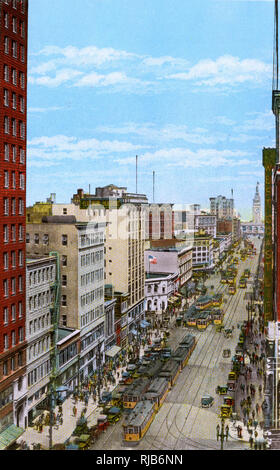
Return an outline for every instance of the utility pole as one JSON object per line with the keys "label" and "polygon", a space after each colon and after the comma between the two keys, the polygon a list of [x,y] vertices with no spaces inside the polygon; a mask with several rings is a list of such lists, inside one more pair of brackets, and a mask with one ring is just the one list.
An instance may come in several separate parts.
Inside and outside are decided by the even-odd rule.
{"label": "utility pole", "polygon": [[138,191],[138,157],[136,154],[136,195]]}

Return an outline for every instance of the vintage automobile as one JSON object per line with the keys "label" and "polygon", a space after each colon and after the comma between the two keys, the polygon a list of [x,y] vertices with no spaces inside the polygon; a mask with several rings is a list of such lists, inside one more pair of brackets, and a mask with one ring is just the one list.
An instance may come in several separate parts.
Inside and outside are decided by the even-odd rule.
{"label": "vintage automobile", "polygon": [[217,386],[216,389],[216,393],[220,395],[226,395],[228,391],[228,387],[226,386]]}
{"label": "vintage automobile", "polygon": [[202,396],[201,401],[201,406],[204,408],[208,408],[212,406],[214,402],[214,398],[208,394],[206,394]]}
{"label": "vintage automobile", "polygon": [[229,405],[224,404],[224,405],[221,406],[221,412],[220,416],[223,418],[229,418],[231,416],[232,412],[232,407]]}
{"label": "vintage automobile", "polygon": [[224,349],[223,352],[223,358],[227,358],[231,356],[231,350],[229,349]]}

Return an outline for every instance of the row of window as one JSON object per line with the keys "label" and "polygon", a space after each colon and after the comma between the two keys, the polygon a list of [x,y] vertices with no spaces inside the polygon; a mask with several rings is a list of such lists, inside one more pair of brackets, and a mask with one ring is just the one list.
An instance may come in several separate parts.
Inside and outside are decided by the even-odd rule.
{"label": "row of window", "polygon": [[16,330],[12,330],[10,334],[4,334],[3,337],[4,350],[8,350],[10,347],[14,347],[18,342],[20,342],[24,341],[24,328],[19,326],[18,331],[16,335]]}
{"label": "row of window", "polygon": [[[10,144],[6,143],[4,145],[4,160],[7,162],[11,161],[10,160],[10,155],[12,163],[17,163],[17,161],[18,147],[15,145],[14,144],[10,146]],[[25,152],[23,148],[21,147],[19,147],[19,162],[20,164],[24,164],[25,162]],[[11,149],[11,156],[10,153],[10,147]]]}
{"label": "row of window", "polygon": [[100,243],[103,243],[103,234],[101,233],[89,233],[91,234],[86,234],[80,235],[80,243],[81,247],[87,246]]}
{"label": "row of window", "polygon": [[103,270],[103,268],[100,268],[100,269],[90,272],[86,274],[81,275],[81,286],[86,286],[95,282],[103,280],[104,275]]}
{"label": "row of window", "polygon": [[[4,243],[8,243],[9,241],[16,242],[17,240],[17,233],[16,224],[11,224],[11,228],[10,226],[5,224],[3,227],[3,233]],[[18,241],[23,241],[23,226],[24,225],[20,224],[18,226]],[[10,230],[11,231],[11,238],[10,236]]]}
{"label": "row of window", "polygon": [[39,269],[29,272],[29,286],[33,286],[41,284],[46,281],[53,281],[55,278],[55,268],[52,266],[48,267],[47,267]]}
{"label": "row of window", "polygon": [[12,5],[13,9],[17,10],[18,9],[19,9],[21,13],[25,13],[26,9],[26,0],[3,0],[3,3],[7,5]]}
{"label": "row of window", "polygon": [[21,44],[19,44],[16,40],[12,39],[5,35],[4,40],[4,53],[8,55],[8,54],[12,53],[12,57],[16,59],[19,57],[21,62],[24,63],[25,61],[25,46]]}
{"label": "row of window", "polygon": [[15,295],[18,293],[22,293],[23,291],[23,276],[19,274],[18,278],[14,277],[10,279],[4,279],[3,281],[3,285],[4,297],[7,298],[11,295]]}
{"label": "row of window", "polygon": [[97,251],[85,254],[81,256],[81,260],[80,263],[81,267],[84,267],[89,266],[103,260],[104,256],[104,254],[103,250],[98,250],[100,251]]}
{"label": "row of window", "polygon": [[14,322],[18,320],[16,319],[21,319],[23,315],[22,301],[19,301],[17,307],[16,304],[12,304],[10,309],[6,305],[3,310],[3,318],[4,324],[5,326],[9,324],[11,322],[9,321]]}
{"label": "row of window", "polygon": [[84,306],[92,303],[96,300],[104,298],[103,297],[103,287],[102,287],[95,289],[90,292],[85,294],[80,297],[80,301],[81,307],[85,307]]}
{"label": "row of window", "polygon": [[78,343],[76,342],[72,344],[71,344],[67,347],[61,351],[59,353],[59,365],[60,367],[77,355],[78,351]]}
{"label": "row of window", "polygon": [[12,15],[8,15],[10,14],[8,12],[4,11],[3,17],[5,30],[6,29],[9,29],[11,23],[13,33],[16,34],[19,32],[21,37],[24,38],[25,36],[25,22],[21,20],[18,20],[18,18]]}
{"label": "row of window", "polygon": [[[18,179],[18,188],[24,190],[25,188],[25,174],[21,172],[17,174],[14,170],[10,173],[8,170],[4,170],[4,189],[17,189],[17,177]],[[8,204],[8,198],[4,198],[6,199],[6,203]],[[11,200],[14,201],[14,205],[15,203],[15,197]],[[11,182],[10,179],[10,174],[11,176]],[[4,215],[9,215],[7,214],[6,214]]]}
{"label": "row of window", "polygon": [[54,294],[49,290],[40,293],[29,297],[29,312],[33,312],[45,307],[49,306],[53,301],[54,299]]}
{"label": "row of window", "polygon": [[51,369],[51,364],[50,360],[48,360],[44,362],[44,363],[37,367],[32,371],[28,374],[28,385],[29,387],[38,382],[43,378],[49,374]]}
{"label": "row of window", "polygon": [[22,121],[18,121],[19,127],[17,126],[17,122],[16,118],[10,118],[7,116],[5,116],[4,119],[4,133],[6,134],[10,134],[10,123],[11,121],[11,126],[12,134],[14,137],[18,137],[18,127],[19,129],[19,136],[23,141],[25,138],[25,123]]}
{"label": "row of window", "polygon": [[31,360],[36,358],[50,349],[51,343],[51,339],[50,335],[46,335],[44,338],[31,345],[28,349],[28,359]]}
{"label": "row of window", "polygon": [[83,327],[90,323],[98,318],[103,315],[104,309],[103,310],[103,305],[101,305],[97,307],[92,309],[85,314],[83,315],[81,315],[81,327]]}
{"label": "row of window", "polygon": [[[2,371],[2,376],[8,376],[10,373],[23,365],[23,354],[20,350],[16,355],[12,356],[9,361],[7,360],[3,362]],[[11,387],[0,393],[0,408],[4,406],[8,403],[12,401],[13,395],[12,385]],[[20,390],[22,383],[22,378],[20,377],[18,381],[18,389]],[[2,378],[0,372],[0,379]]]}
{"label": "row of window", "polygon": [[[61,237],[61,241],[62,245],[67,246],[68,244],[68,236],[65,234],[64,233]],[[45,245],[49,245],[49,234],[45,233],[47,234],[43,234],[42,241],[43,244]],[[39,233],[35,233],[33,238],[34,242],[34,244],[40,244],[40,237]],[[26,243],[31,243],[30,233],[26,233]],[[30,214],[27,214],[27,218],[29,222],[30,220]]]}
{"label": "row of window", "polygon": [[84,350],[98,339],[103,336],[104,336],[104,325],[102,324],[91,332],[87,337],[81,340],[81,351],[83,351]]}
{"label": "row of window", "polygon": [[[4,70],[3,68],[4,74],[4,80],[6,83],[10,83],[15,86],[19,85],[18,84],[18,80],[19,78],[19,83],[21,88],[24,90],[25,88],[25,76],[24,72],[19,71],[13,67],[10,68],[7,64],[4,64]],[[11,77],[11,83],[10,81],[10,75]]]}
{"label": "row of window", "polygon": [[3,253],[3,260],[4,270],[8,270],[10,267],[11,265],[11,268],[22,267],[23,265],[23,250],[18,250],[18,253],[15,252],[17,251],[11,251],[10,253],[6,252]]}
{"label": "row of window", "polygon": [[3,96],[3,100],[5,108],[10,106],[10,101],[11,99],[11,103],[12,109],[16,110],[19,109],[21,113],[24,113],[25,109],[25,101],[23,97],[19,95],[18,95],[14,92],[13,91],[10,95],[10,91],[8,89],[4,89]]}

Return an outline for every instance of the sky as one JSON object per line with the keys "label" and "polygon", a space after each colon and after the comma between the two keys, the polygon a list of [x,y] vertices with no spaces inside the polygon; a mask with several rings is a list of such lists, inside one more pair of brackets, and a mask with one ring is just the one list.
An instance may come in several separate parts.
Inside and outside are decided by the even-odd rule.
{"label": "sky", "polygon": [[46,200],[50,193],[56,193],[56,203],[68,203],[78,188],[88,189],[111,184],[126,186],[129,192],[136,192],[136,155],[138,155],[138,192],[146,194],[153,203],[153,170],[155,174],[155,203],[197,204],[209,209],[209,197],[222,195],[230,198],[232,189],[236,208],[244,220],[251,219],[252,201],[258,180],[263,204],[263,185],[262,148],[275,146],[275,121],[271,108],[273,61],[274,0],[81,0],[29,0],[28,87],[27,205]]}

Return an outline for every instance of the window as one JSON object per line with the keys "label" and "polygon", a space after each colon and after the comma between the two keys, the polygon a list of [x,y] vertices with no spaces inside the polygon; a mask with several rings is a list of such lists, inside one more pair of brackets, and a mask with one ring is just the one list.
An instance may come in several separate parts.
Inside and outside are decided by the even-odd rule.
{"label": "window", "polygon": [[67,246],[68,240],[68,236],[64,234],[62,236],[62,245]]}
{"label": "window", "polygon": [[3,315],[4,317],[4,324],[7,325],[9,321],[9,314],[8,307],[4,307]]}
{"label": "window", "polygon": [[16,93],[12,93],[12,105],[13,109],[17,109],[17,100]]}
{"label": "window", "polygon": [[10,38],[6,37],[4,39],[4,51],[7,55],[9,52],[9,39]]}
{"label": "window", "polygon": [[20,121],[20,138],[23,139],[25,138],[25,126],[24,122]]}
{"label": "window", "polygon": [[18,278],[18,288],[19,292],[22,292],[23,288],[23,278],[21,274]]}
{"label": "window", "polygon": [[16,119],[14,118],[12,118],[12,135],[16,137],[17,135],[17,128]]}
{"label": "window", "polygon": [[23,113],[24,113],[24,102],[25,104],[24,99],[23,97],[20,97],[20,101],[19,99],[20,103],[20,112]]}
{"label": "window", "polygon": [[4,130],[5,134],[9,134],[9,117],[5,116],[4,119]]}
{"label": "window", "polygon": [[23,45],[21,45],[20,48],[20,56],[21,62],[24,62],[25,60],[25,49]]}
{"label": "window", "polygon": [[15,251],[12,251],[11,254],[11,262],[12,268],[15,268],[16,266],[16,255]]}
{"label": "window", "polygon": [[4,198],[3,203],[4,201],[4,215],[7,216],[9,215],[9,200],[8,198]]}
{"label": "window", "polygon": [[12,160],[14,164],[16,161],[16,155],[17,151],[16,150],[16,146],[14,145],[12,145]]}
{"label": "window", "polygon": [[14,371],[16,367],[15,363],[16,365],[16,363],[14,355],[11,359],[11,370]]}
{"label": "window", "polygon": [[30,243],[30,234],[28,233],[26,233],[26,243]]}
{"label": "window", "polygon": [[22,20],[20,23],[20,33],[21,37],[24,37],[25,35],[25,24]]}
{"label": "window", "polygon": [[19,250],[18,255],[18,260],[19,266],[23,266],[23,251],[21,250]]}
{"label": "window", "polygon": [[7,270],[9,267],[9,257],[7,252],[6,251],[3,255],[4,270]]}
{"label": "window", "polygon": [[7,83],[9,80],[9,69],[8,65],[4,65],[4,79]]}
{"label": "window", "polygon": [[62,306],[67,306],[67,296],[66,295],[62,295],[61,298]]}
{"label": "window", "polygon": [[[9,347],[9,344],[8,335],[6,334],[4,334],[4,348],[6,351]],[[7,371],[5,374],[3,370],[3,375],[7,375]],[[3,367],[5,364],[4,362]]]}
{"label": "window", "polygon": [[40,234],[36,233],[34,235],[34,242],[35,244],[39,244],[39,235]]}
{"label": "window", "polygon": [[20,223],[18,227],[19,233],[19,241],[23,241],[23,225],[21,224]]}
{"label": "window", "polygon": [[13,17],[12,21],[12,25],[13,33],[17,33],[17,21],[16,17]]}
{"label": "window", "polygon": [[19,0],[12,0],[12,5],[14,9],[17,9],[17,1]]}
{"label": "window", "polygon": [[7,89],[4,89],[4,106],[8,107],[9,105],[9,93]]}
{"label": "window", "polygon": [[67,275],[62,275],[62,286],[67,286]]}
{"label": "window", "polygon": [[23,72],[21,72],[20,75],[20,85],[23,90],[25,87],[25,76]]}
{"label": "window", "polygon": [[9,26],[9,17],[7,12],[5,12],[4,15],[4,24],[5,28],[8,28]]}
{"label": "window", "polygon": [[8,297],[9,293],[9,280],[7,279],[6,278],[3,282],[4,296],[7,297]]}
{"label": "window", "polygon": [[67,215],[67,208],[63,208],[63,215]]}
{"label": "window", "polygon": [[19,318],[22,318],[23,314],[22,306],[22,302],[20,301],[19,300],[18,306],[18,310]]}
{"label": "window", "polygon": [[19,200],[19,215],[23,215],[24,214],[24,210],[23,201],[20,197]]}
{"label": "window", "polygon": [[24,149],[20,148],[20,163],[23,164],[25,163],[25,154]]}
{"label": "window", "polygon": [[4,159],[5,161],[9,161],[9,144],[5,143],[4,146]]}
{"label": "window", "polygon": [[25,185],[25,180],[24,175],[25,174],[21,173],[19,175],[19,185],[20,189],[24,189]]}
{"label": "window", "polygon": [[21,343],[24,339],[24,331],[23,327],[19,327],[18,331],[19,335],[19,340]]}
{"label": "window", "polygon": [[15,58],[17,58],[17,50],[18,46],[16,41],[12,41],[12,56]]}
{"label": "window", "polygon": [[62,266],[65,267],[67,266],[67,256],[63,255],[62,258]]}
{"label": "window", "polygon": [[16,321],[16,308],[15,304],[12,304],[11,309],[11,318],[13,322]]}
{"label": "window", "polygon": [[12,346],[15,346],[16,342],[16,335],[14,329],[11,334]]}
{"label": "window", "polygon": [[11,202],[13,203],[11,205],[12,215],[16,215],[16,198],[12,198]]}
{"label": "window", "polygon": [[17,73],[16,69],[12,69],[12,81],[13,85],[17,85]]}
{"label": "window", "polygon": [[15,189],[16,189],[16,176],[15,171],[12,171],[12,188]]}
{"label": "window", "polygon": [[[8,375],[8,363],[6,360],[3,364],[3,375],[6,376]],[[8,335],[4,335],[4,348],[7,349],[8,349],[8,337],[6,343],[5,342],[5,336],[6,336]],[[9,401],[6,401],[6,403],[9,403]],[[5,346],[7,343],[7,347]]]}
{"label": "window", "polygon": [[17,279],[13,278],[11,280],[11,291],[12,295],[15,295],[16,293],[16,280]]}
{"label": "window", "polygon": [[[18,366],[22,366],[23,364],[23,354],[24,353],[20,352],[18,354]],[[19,382],[21,378],[22,377],[20,377]]]}
{"label": "window", "polygon": [[15,224],[12,224],[11,227],[11,239],[12,241],[16,241],[16,228]]}
{"label": "window", "polygon": [[9,188],[9,173],[6,169],[4,172],[4,188]]}
{"label": "window", "polygon": [[4,242],[8,242],[9,240],[9,229],[8,225],[4,225],[3,227],[4,237]]}
{"label": "window", "polygon": [[49,234],[44,234],[43,237],[43,244],[48,245],[49,245]]}

